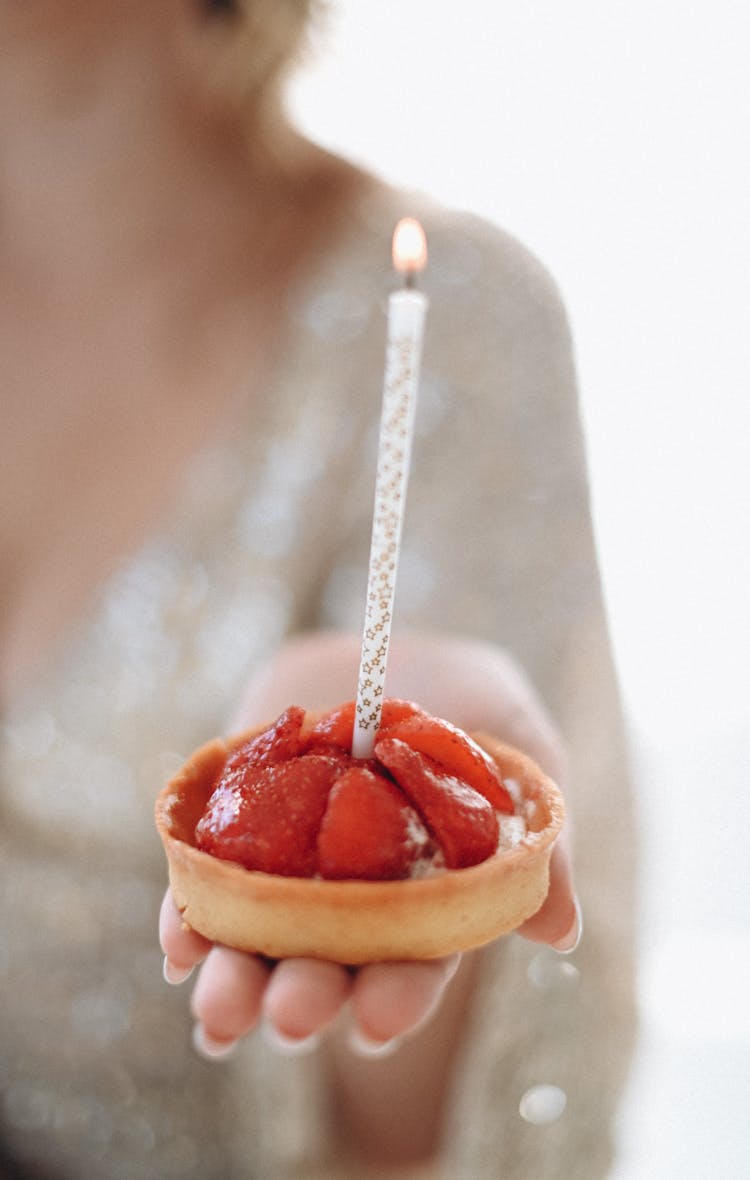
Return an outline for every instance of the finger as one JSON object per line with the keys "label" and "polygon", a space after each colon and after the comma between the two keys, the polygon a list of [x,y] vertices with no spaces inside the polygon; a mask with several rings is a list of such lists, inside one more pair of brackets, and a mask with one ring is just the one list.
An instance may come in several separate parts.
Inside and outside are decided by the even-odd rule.
{"label": "finger", "polygon": [[550,862],[550,883],[547,897],[541,908],[519,928],[518,933],[532,941],[547,943],[557,950],[568,953],[576,947],[580,939],[582,928],[581,912],[574,888],[571,861],[567,840],[561,838],[554,848]]}
{"label": "finger", "polygon": [[232,1042],[248,1033],[257,1023],[261,1015],[263,995],[269,979],[269,968],[261,959],[243,952],[215,945],[202,966],[191,999],[191,1009],[202,1030],[203,1035],[213,1041],[221,1043]]}
{"label": "finger", "polygon": [[181,982],[189,976],[196,964],[204,959],[211,948],[212,943],[191,929],[183,920],[174,902],[171,889],[167,889],[162,902],[159,919],[159,934],[161,946],[165,955],[164,974],[168,981],[174,983]]}
{"label": "finger", "polygon": [[304,1040],[321,1031],[333,1021],[350,994],[353,985],[350,973],[342,966],[334,963],[306,958],[293,958],[279,962],[273,971],[264,998],[263,1011],[270,1024],[283,1039]]}
{"label": "finger", "polygon": [[438,1007],[448,984],[458,968],[460,955],[453,955],[441,959],[419,962],[377,963],[364,966],[356,977],[353,990],[352,1005],[358,1031],[370,1042],[386,1042],[414,1031],[429,1020]]}

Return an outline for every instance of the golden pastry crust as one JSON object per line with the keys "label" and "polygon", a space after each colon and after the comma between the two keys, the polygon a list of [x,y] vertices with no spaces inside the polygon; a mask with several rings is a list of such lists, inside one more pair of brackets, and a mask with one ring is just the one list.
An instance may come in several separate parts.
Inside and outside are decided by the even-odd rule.
{"label": "golden pastry crust", "polygon": [[484,734],[471,735],[497,763],[504,779],[513,779],[520,788],[519,812],[524,816],[528,830],[519,843],[470,868],[441,871],[427,877],[400,881],[340,881],[278,876],[251,870],[201,851],[194,844],[194,830],[230,752],[260,729],[226,741],[215,739],[197,750],[157,797],[155,821],[166,852],[173,897],[187,925],[213,941],[273,958],[308,956],[354,965],[373,961],[429,959],[480,946],[514,929],[538,910],[548,893],[550,856],[564,819],[563,798],[554,783],[526,756]]}

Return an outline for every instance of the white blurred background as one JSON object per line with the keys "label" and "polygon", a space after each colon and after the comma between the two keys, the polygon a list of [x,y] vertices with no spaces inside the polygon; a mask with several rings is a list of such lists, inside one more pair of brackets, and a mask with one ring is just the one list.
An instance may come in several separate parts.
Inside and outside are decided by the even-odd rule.
{"label": "white blurred background", "polygon": [[289,101],[298,123],[313,137],[399,184],[421,188],[451,204],[481,213],[520,237],[550,267],[565,295],[576,341],[600,550],[615,646],[633,739],[640,806],[649,819],[642,866],[641,969],[642,1036],[623,1113],[616,1180],[674,1176],[684,1180],[733,1180],[750,1175],[750,782],[748,669],[750,665],[750,456],[747,404],[750,387],[750,84],[747,79],[750,12],[746,0],[567,0],[464,0],[338,1],[318,40],[316,54],[291,87]]}

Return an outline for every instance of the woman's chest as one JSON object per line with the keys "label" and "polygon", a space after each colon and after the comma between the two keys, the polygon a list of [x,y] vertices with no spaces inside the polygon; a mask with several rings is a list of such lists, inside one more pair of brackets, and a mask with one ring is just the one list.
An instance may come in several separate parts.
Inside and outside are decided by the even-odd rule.
{"label": "woman's chest", "polygon": [[19,695],[19,706],[8,710],[3,727],[2,809],[5,826],[82,856],[127,854],[129,863],[156,854],[150,808],[165,778],[197,743],[223,730],[247,676],[291,630],[315,624],[319,602],[341,541],[331,524],[349,457],[333,424],[313,401],[275,429],[246,433],[242,446],[223,444],[205,448],[181,481],[181,494],[159,529],[109,575],[88,604],[85,615],[69,627],[32,691]]}

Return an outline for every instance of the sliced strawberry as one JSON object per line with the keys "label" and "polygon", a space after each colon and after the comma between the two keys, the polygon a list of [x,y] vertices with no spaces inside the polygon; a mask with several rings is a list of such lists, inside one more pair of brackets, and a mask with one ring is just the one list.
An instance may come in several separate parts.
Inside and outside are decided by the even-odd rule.
{"label": "sliced strawberry", "polygon": [[430,757],[447,773],[463,781],[486,798],[496,810],[512,814],[514,810],[513,802],[501,779],[493,761],[477,743],[461,730],[448,722],[422,712],[406,717],[391,725],[384,736],[400,739],[415,750]]}
{"label": "sliced strawberry", "polygon": [[317,841],[320,872],[324,878],[377,880],[400,879],[408,876],[412,865],[425,851],[430,843],[430,838],[420,819],[396,785],[362,766],[353,766],[338,779],[331,791]]}
{"label": "sliced strawberry", "polygon": [[329,792],[341,768],[336,760],[316,755],[304,755],[292,761],[267,765],[255,764],[239,766],[225,773],[209,800],[206,810],[196,828],[196,843],[200,849],[223,859],[234,861],[250,869],[288,876],[310,876],[317,872],[316,838],[325,810]]}
{"label": "sliced strawberry", "polygon": [[351,753],[355,702],[351,701],[322,715],[315,723],[307,735],[307,748],[319,747],[335,747],[347,753]]}
{"label": "sliced strawberry", "polygon": [[305,756],[310,755],[322,756],[328,759],[336,768],[337,777],[342,774],[353,765],[368,765],[376,770],[377,766],[374,758],[370,764],[361,762],[334,745],[321,745],[308,746],[305,751]]}
{"label": "sliced strawberry", "polygon": [[451,869],[471,866],[487,859],[497,848],[499,833],[497,816],[493,805],[486,797],[458,778],[446,772],[433,760],[396,738],[383,738],[375,747],[376,757],[392,774],[408,799],[413,803],[444,853],[446,866]]}
{"label": "sliced strawberry", "polygon": [[420,707],[412,701],[395,698],[387,698],[384,702],[381,717],[380,733],[384,735],[394,727],[411,717],[427,716]]}
{"label": "sliced strawberry", "polygon": [[[355,711],[355,701],[350,701],[321,716],[307,735],[308,748],[334,746],[351,753]],[[409,717],[422,714],[420,708],[411,702],[392,698],[384,700],[381,718],[381,732]]]}
{"label": "sliced strawberry", "polygon": [[302,752],[303,744],[301,737],[301,731],[305,716],[304,708],[293,705],[286,709],[272,725],[250,740],[242,744],[230,755],[225,769],[230,770],[243,765],[267,766],[294,758]]}

